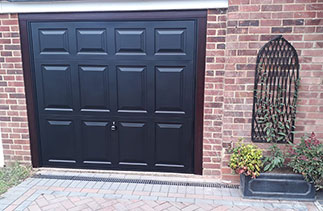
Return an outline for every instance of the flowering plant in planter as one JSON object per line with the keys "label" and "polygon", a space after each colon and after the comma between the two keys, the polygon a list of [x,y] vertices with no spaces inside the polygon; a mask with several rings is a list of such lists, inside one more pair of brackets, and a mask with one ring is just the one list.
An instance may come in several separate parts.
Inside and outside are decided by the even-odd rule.
{"label": "flowering plant in planter", "polygon": [[[308,181],[314,181],[316,185],[317,189],[322,187],[322,159],[323,161],[322,153],[323,151],[322,144],[318,144],[317,140],[312,139],[304,141],[299,145],[293,147],[292,152],[291,161],[289,165],[293,168],[294,172],[303,174],[286,173],[280,172],[273,172],[267,173],[263,167],[265,162],[265,166],[270,169],[277,167],[275,159],[268,161],[268,159],[263,159],[263,151],[253,144],[240,144],[229,151],[232,152],[229,164],[230,168],[240,175],[240,192],[244,198],[271,199],[306,200],[313,201],[315,198],[315,189],[313,183],[309,183]],[[277,155],[275,152],[272,156]],[[309,179],[305,180],[304,181],[304,177]],[[310,162],[310,154],[312,161]],[[269,163],[274,162],[274,165]]]}
{"label": "flowering plant in planter", "polygon": [[318,190],[323,188],[323,145],[316,137],[313,132],[310,137],[306,138],[302,136],[301,141],[299,144],[292,145],[289,153],[290,161],[288,164],[293,170],[296,173],[301,173],[307,181],[314,184],[316,189]]}
{"label": "flowering plant in planter", "polygon": [[262,160],[262,150],[260,149],[256,146],[252,144],[244,144],[239,142],[237,147],[233,148],[229,166],[237,173],[240,174],[245,174],[246,176],[250,176],[253,178],[259,176],[261,169],[263,165]]}

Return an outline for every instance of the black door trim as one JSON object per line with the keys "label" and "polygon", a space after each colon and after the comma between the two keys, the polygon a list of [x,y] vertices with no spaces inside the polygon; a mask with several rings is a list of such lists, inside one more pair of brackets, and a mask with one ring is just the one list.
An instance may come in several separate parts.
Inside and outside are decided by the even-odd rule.
{"label": "black door trim", "polygon": [[32,163],[33,167],[40,167],[40,164],[39,135],[35,89],[34,84],[34,78],[32,74],[32,65],[31,61],[32,51],[30,48],[30,37],[28,31],[30,23],[34,21],[72,21],[70,20],[78,21],[85,20],[90,21],[97,20],[95,21],[132,20],[196,20],[197,24],[197,38],[196,67],[195,102],[194,155],[194,174],[202,174],[202,164],[203,132],[203,118],[204,96],[205,53],[206,45],[206,34],[207,10],[190,10],[188,11],[160,11],[113,12],[95,12],[71,13],[19,14],[19,23],[20,31],[24,80],[25,84],[26,98],[29,125],[30,143],[31,147]]}

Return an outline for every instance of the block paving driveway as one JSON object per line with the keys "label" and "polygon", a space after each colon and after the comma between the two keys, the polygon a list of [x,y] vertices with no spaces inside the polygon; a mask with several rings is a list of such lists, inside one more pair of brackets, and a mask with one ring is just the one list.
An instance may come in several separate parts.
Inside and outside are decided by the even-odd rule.
{"label": "block paving driveway", "polygon": [[41,170],[35,175],[41,175],[26,180],[17,186],[10,189],[7,193],[3,194],[0,200],[0,210],[28,210],[32,211],[45,210],[123,210],[182,210],[186,211],[197,210],[300,210],[319,210],[317,206],[311,202],[286,201],[274,200],[252,200],[242,199],[239,194],[239,190],[235,188],[221,187],[201,187],[196,185],[191,186],[168,184],[143,184],[132,179],[147,180],[193,182],[211,182],[201,178],[196,178],[169,176],[156,176],[137,174],[103,173],[70,172]]}

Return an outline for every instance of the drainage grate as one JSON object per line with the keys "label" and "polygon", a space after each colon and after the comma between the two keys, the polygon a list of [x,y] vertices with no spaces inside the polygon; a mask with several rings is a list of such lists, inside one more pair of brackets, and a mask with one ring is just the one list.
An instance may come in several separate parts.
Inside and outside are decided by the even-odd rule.
{"label": "drainage grate", "polygon": [[130,183],[149,184],[168,185],[185,186],[206,187],[221,188],[225,188],[238,189],[239,185],[228,184],[216,183],[193,182],[168,181],[157,180],[143,179],[136,179],[114,178],[95,177],[77,176],[72,176],[54,175],[38,174],[31,177],[35,178],[48,179],[71,180],[88,181],[104,182],[125,183]]}

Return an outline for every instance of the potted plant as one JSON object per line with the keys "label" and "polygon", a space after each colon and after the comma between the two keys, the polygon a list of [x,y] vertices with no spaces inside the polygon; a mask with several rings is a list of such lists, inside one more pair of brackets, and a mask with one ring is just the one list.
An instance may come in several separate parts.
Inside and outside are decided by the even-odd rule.
{"label": "potted plant", "polygon": [[[303,200],[312,201],[315,199],[315,185],[317,189],[322,188],[322,162],[321,164],[323,150],[322,145],[315,141],[307,141],[303,138],[300,145],[292,145],[290,154],[290,163],[288,164],[294,172],[265,172],[265,167],[267,171],[274,170],[277,166],[284,165],[281,161],[285,159],[283,154],[276,146],[272,147],[271,156],[267,158],[263,156],[263,151],[253,144],[245,144],[240,142],[237,146],[232,149],[232,153],[229,165],[236,173],[240,174],[240,187],[241,193],[244,198],[266,199]],[[304,153],[304,147],[307,147]],[[314,158],[309,156],[314,156]]]}
{"label": "potted plant", "polygon": [[[240,144],[233,148],[229,166],[237,173],[240,174],[240,188],[243,196],[249,198],[258,198],[304,200],[314,200],[315,194],[314,181],[315,185],[322,176],[317,170],[322,171],[321,156],[320,158],[321,149],[316,141],[312,142],[316,144],[310,144],[304,141],[299,145],[292,145],[291,154],[286,154],[285,150],[294,140],[297,101],[300,82],[299,73],[299,66],[297,53],[293,46],[281,36],[280,36],[266,43],[258,53],[255,74],[254,94],[251,139],[254,142],[261,142],[271,144],[265,152],[252,144]],[[289,159],[291,163],[285,165]],[[309,170],[305,165],[310,165]]]}
{"label": "potted plant", "polygon": [[290,160],[288,164],[293,170],[296,173],[302,174],[306,181],[314,185],[316,190],[320,190],[323,189],[323,144],[318,140],[313,132],[310,137],[306,138],[302,136],[301,141],[299,144],[292,145],[290,150],[289,155]]}
{"label": "potted plant", "polygon": [[231,150],[232,154],[231,156],[229,165],[231,169],[233,169],[237,174],[249,176],[252,178],[255,178],[260,175],[260,172],[263,166],[263,163],[261,159],[263,158],[262,151],[261,149],[260,149],[256,146],[252,144],[246,144],[242,143],[242,139],[240,139],[237,146],[235,147]]}

